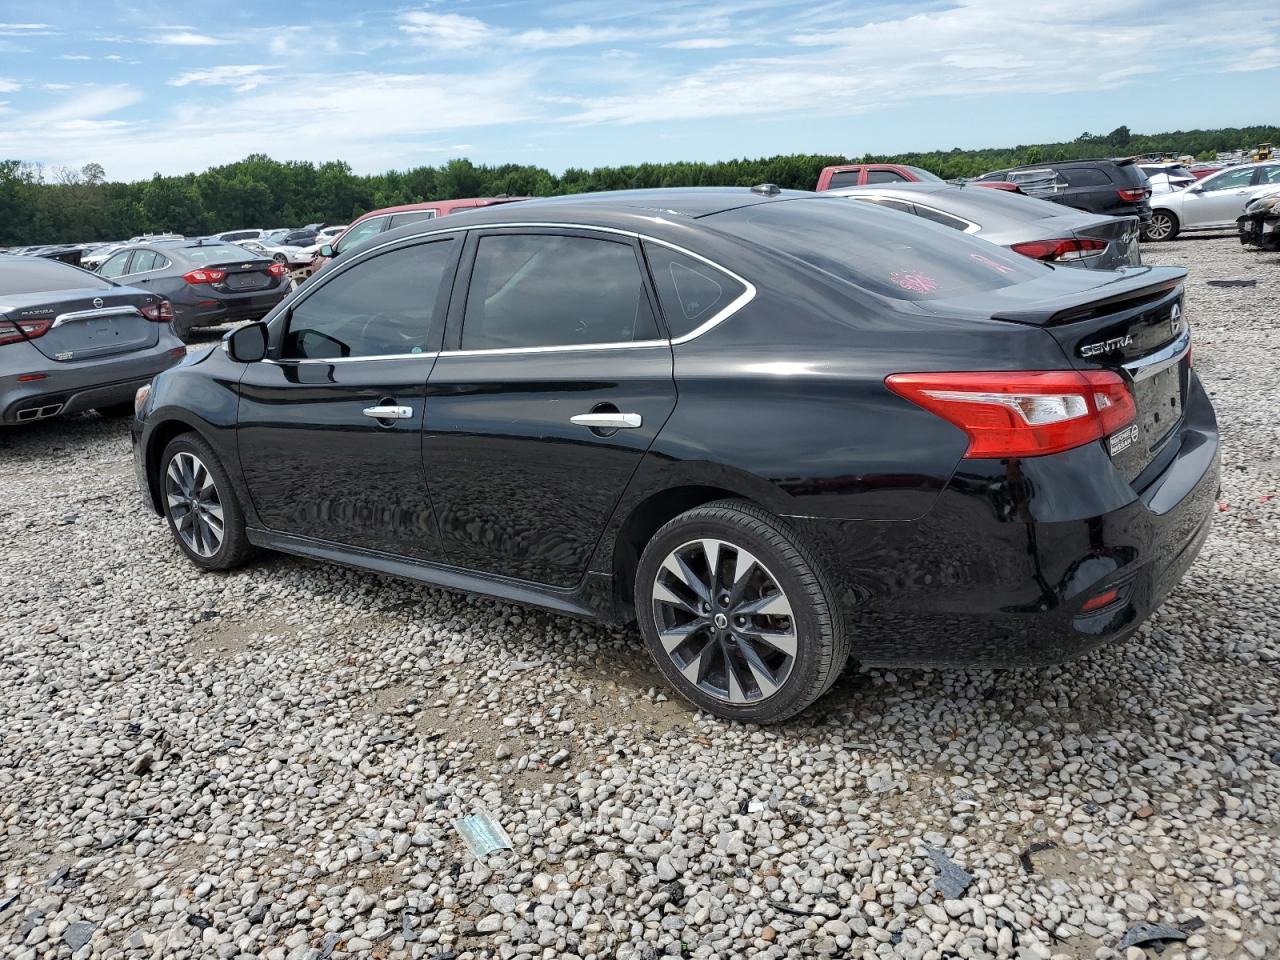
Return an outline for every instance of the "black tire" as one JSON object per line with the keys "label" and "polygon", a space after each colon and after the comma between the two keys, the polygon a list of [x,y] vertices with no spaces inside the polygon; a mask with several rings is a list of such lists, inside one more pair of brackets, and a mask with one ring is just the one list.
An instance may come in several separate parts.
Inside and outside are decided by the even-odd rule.
{"label": "black tire", "polygon": [[1180,224],[1178,218],[1172,212],[1163,210],[1154,210],[1150,221],[1142,229],[1143,238],[1153,242],[1169,241],[1176,238],[1180,230]]}
{"label": "black tire", "polygon": [[[670,685],[692,705],[722,718],[759,723],[781,722],[807,708],[833,685],[846,664],[850,650],[835,593],[817,558],[780,519],[746,501],[724,500],[691,509],[662,526],[646,545],[637,568],[635,590],[637,618],[647,650]],[[717,565],[729,577],[708,575],[707,580],[727,586],[738,572],[729,573],[729,563],[744,551],[756,559],[756,582],[773,581],[791,615],[784,617],[761,617],[793,633],[795,650],[789,661],[771,645],[745,644],[730,623],[707,623],[688,632],[688,639],[669,654],[660,639],[658,618],[674,614],[689,619],[671,628],[675,636],[701,618],[691,609],[653,598],[661,571],[666,586],[672,582],[663,563],[676,552],[689,549],[694,563],[700,540],[716,540]],[[719,683],[717,678],[728,678],[730,655],[714,651],[739,650],[746,645],[781,662],[776,689],[766,694],[753,669],[739,669],[736,681],[739,695],[753,683],[756,688],[732,703],[731,694],[718,695],[706,689],[712,685],[731,692],[731,682]],[[685,676],[675,658],[685,650],[700,650],[700,640],[717,630],[725,644],[715,648],[716,639],[707,639],[712,663],[718,661],[718,670],[710,670],[702,686]],[[705,659],[695,654],[687,658],[686,669]],[[734,653],[735,663],[749,668],[743,653]],[[752,603],[760,604],[762,596],[775,595],[766,587]],[[734,607],[727,605],[723,609],[732,615]],[[725,554],[725,545],[738,552]],[[704,562],[710,552],[702,548]],[[739,583],[752,579],[744,574]],[[719,598],[728,599],[728,589]],[[746,626],[755,627],[754,618]]]}
{"label": "black tire", "polygon": [[131,400],[115,404],[94,408],[101,417],[115,419],[135,415],[134,402]]}
{"label": "black tire", "polygon": [[[176,437],[165,448],[160,458],[158,484],[162,506],[177,545],[192,563],[205,570],[227,570],[243,565],[255,552],[246,535],[243,512],[230,479],[211,446],[197,434],[189,432]],[[179,529],[179,521],[175,519],[175,507],[169,496],[168,480],[171,466],[180,455],[192,457],[204,467],[211,479],[222,516],[222,534],[217,549],[207,552],[198,551]],[[209,540],[202,539],[197,541],[208,548]]]}

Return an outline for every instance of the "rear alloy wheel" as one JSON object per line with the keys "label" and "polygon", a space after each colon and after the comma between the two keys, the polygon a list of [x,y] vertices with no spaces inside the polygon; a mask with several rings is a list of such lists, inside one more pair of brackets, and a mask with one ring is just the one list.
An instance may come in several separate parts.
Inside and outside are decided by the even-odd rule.
{"label": "rear alloy wheel", "polygon": [[164,511],[178,545],[191,561],[204,569],[221,570],[239,566],[253,552],[245,533],[243,515],[228,478],[209,445],[195,434],[183,434],[171,442],[162,454],[160,484]]}
{"label": "rear alloy wheel", "polygon": [[849,652],[833,596],[815,561],[778,519],[746,502],[724,501],[688,511],[663,527],[645,549],[637,573],[636,595],[638,619],[650,654],[674,688],[698,707],[721,717],[759,722],[780,721],[804,709],[828,689],[843,668]]}
{"label": "rear alloy wheel", "polygon": [[1171,240],[1175,238],[1179,231],[1179,223],[1174,215],[1166,211],[1157,210],[1153,212],[1151,220],[1142,230],[1143,236],[1148,240],[1156,242]]}

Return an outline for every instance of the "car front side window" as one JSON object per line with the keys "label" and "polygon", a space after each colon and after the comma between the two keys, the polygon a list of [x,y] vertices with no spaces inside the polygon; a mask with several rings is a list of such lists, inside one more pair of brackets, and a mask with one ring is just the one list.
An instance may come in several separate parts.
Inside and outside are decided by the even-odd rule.
{"label": "car front side window", "polygon": [[331,278],[290,311],[281,354],[281,360],[333,359],[420,354],[426,352],[448,268],[453,264],[457,239],[447,239],[393,250],[356,263]]}
{"label": "car front side window", "polygon": [[362,222],[350,230],[341,240],[337,249],[340,251],[348,249],[383,230],[387,223],[387,217],[376,217]]}
{"label": "car front side window", "polygon": [[1245,187],[1251,184],[1254,172],[1252,168],[1244,168],[1225,173],[1204,182],[1203,187],[1203,192],[1214,192],[1222,190]]}
{"label": "car front side window", "polygon": [[657,340],[657,324],[644,286],[634,247],[630,243],[587,237],[544,234],[482,235],[478,244],[463,320],[461,349],[474,350],[569,346]]}

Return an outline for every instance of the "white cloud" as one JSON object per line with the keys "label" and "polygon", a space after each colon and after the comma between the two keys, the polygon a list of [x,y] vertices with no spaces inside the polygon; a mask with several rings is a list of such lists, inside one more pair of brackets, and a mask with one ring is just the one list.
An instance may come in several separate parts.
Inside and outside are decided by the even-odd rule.
{"label": "white cloud", "polygon": [[36,23],[0,23],[0,36],[28,37],[39,36],[55,36],[60,34],[54,30],[48,24]]}
{"label": "white cloud", "polygon": [[229,41],[204,34],[182,31],[157,35],[146,42],[162,45],[190,47],[205,46],[217,46],[227,44]]}
{"label": "white cloud", "polygon": [[615,43],[635,36],[634,32],[616,29],[603,29],[580,24],[567,27],[552,29],[532,29],[516,33],[510,36],[510,42],[517,47],[530,50],[547,50],[594,44]]}
{"label": "white cloud", "polygon": [[729,38],[717,37],[700,37],[674,41],[664,44],[665,48],[678,49],[697,50],[726,48],[737,45],[740,41]]}
{"label": "white cloud", "polygon": [[9,93],[14,92],[20,89],[22,85],[16,81],[0,78],[0,93]]}
{"label": "white cloud", "polygon": [[182,87],[194,84],[206,86],[231,86],[238,92],[248,92],[260,86],[269,79],[269,72],[281,68],[273,65],[226,65],[206,69],[189,71],[181,74],[169,81],[171,86]]}
{"label": "white cloud", "polygon": [[443,14],[426,11],[411,11],[402,15],[399,29],[415,42],[444,50],[459,50],[477,46],[490,40],[494,34],[488,23],[473,17],[449,13]]}
{"label": "white cloud", "polygon": [[72,85],[64,83],[46,83],[42,85],[44,90],[57,92],[72,89]]}
{"label": "white cloud", "polygon": [[69,54],[65,54],[60,57],[61,60],[68,61],[88,61],[92,59],[89,55]]}

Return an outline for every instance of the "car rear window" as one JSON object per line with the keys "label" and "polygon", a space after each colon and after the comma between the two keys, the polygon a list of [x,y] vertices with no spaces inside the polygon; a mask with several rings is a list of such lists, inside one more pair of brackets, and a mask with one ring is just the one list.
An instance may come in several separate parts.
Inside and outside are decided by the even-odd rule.
{"label": "car rear window", "polygon": [[759,204],[727,211],[709,218],[720,230],[793,257],[835,278],[888,298],[904,300],[927,300],[959,296],[1006,287],[1038,278],[1047,267],[990,243],[918,218],[907,218],[872,204],[837,202],[837,198],[816,198]]}
{"label": "car rear window", "polygon": [[855,186],[859,185],[860,171],[856,170],[852,171],[841,171],[832,173],[828,185],[828,189],[834,189],[842,187]]}
{"label": "car rear window", "polygon": [[181,256],[197,266],[215,263],[225,263],[237,260],[250,260],[255,259],[255,255],[241,247],[230,244],[206,244],[202,246],[190,246],[181,249]]}
{"label": "car rear window", "polygon": [[93,289],[109,289],[112,285],[96,275],[60,262],[36,257],[27,257],[20,261],[6,260],[0,267],[0,295],[19,295],[51,291]]}

